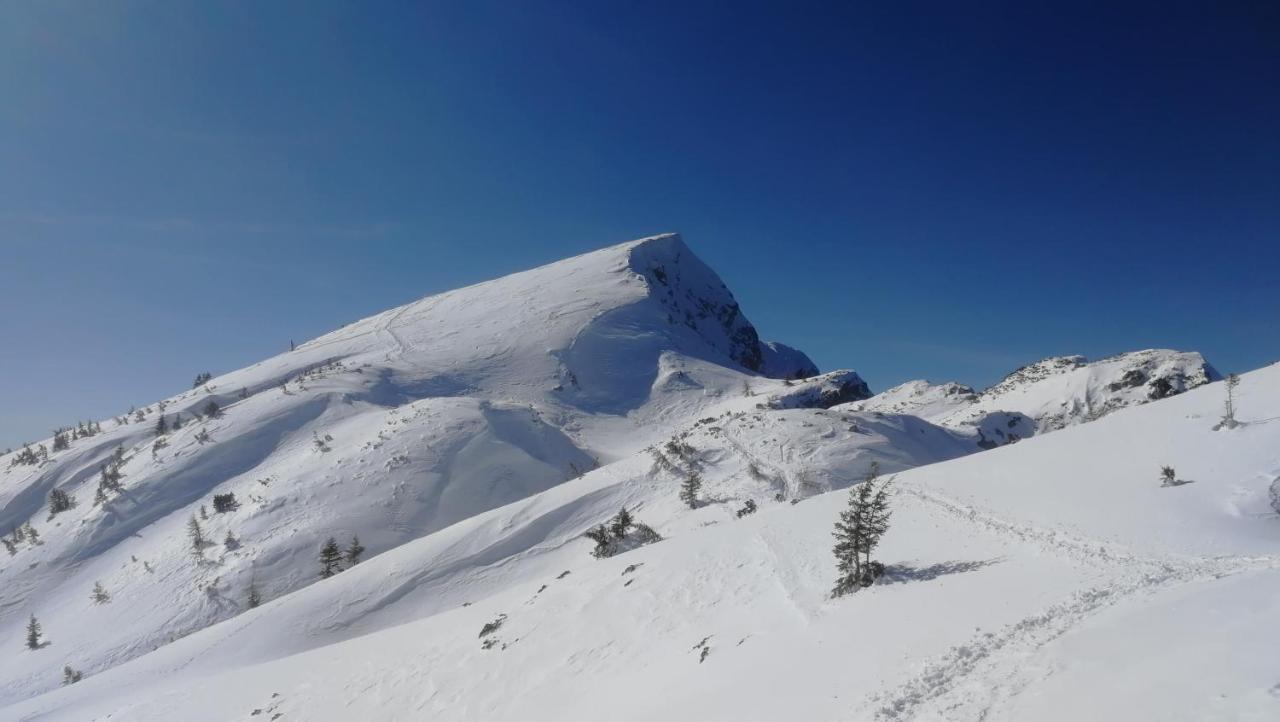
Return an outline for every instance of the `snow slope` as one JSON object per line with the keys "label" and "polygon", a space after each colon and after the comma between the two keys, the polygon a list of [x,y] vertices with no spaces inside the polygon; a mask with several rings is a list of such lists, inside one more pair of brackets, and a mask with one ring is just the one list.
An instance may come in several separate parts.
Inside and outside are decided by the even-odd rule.
{"label": "snow slope", "polygon": [[1001,381],[980,393],[955,382],[935,384],[922,380],[911,381],[850,405],[850,409],[915,415],[939,425],[976,436],[985,446],[993,446],[1091,421],[1117,410],[1171,396],[1222,378],[1198,353],[1154,349],[1125,353],[1090,363],[1082,356],[1052,357],[1018,369]]}
{"label": "snow slope", "polygon": [[[1165,686],[1158,711],[1246,718],[1276,711],[1261,657],[1274,642],[1277,517],[1268,492],[1280,479],[1280,366],[1242,377],[1239,429],[1213,432],[1224,394],[1219,383],[1146,404],[1217,377],[1198,355],[1150,350],[1086,366],[1077,360],[1026,368],[976,398],[917,384],[875,397],[854,371],[819,373],[803,353],[761,340],[721,281],[675,237],[658,235],[394,308],[119,419],[31,466],[0,456],[0,530],[30,523],[40,536],[9,539],[15,550],[0,571],[0,638],[15,652],[0,656],[0,720],[434,719],[535,720],[686,718],[719,719],[1127,719]],[[881,585],[831,601],[830,531],[848,488],[874,463],[895,476],[895,522],[879,556],[891,566]],[[1225,603],[1234,618],[1217,636],[1198,630],[1180,642],[1198,655],[1183,671],[1155,668],[1129,689],[1080,700],[1078,684],[1098,684],[1097,654],[1137,660],[1164,654],[1161,638]],[[625,506],[665,539],[607,559],[594,559],[582,534]],[[319,582],[317,550],[329,535],[344,544],[356,533],[367,549],[361,562]],[[121,488],[94,504],[103,464],[118,464]],[[44,647],[26,651],[24,624],[35,613],[44,627]],[[77,505],[52,517],[45,500],[54,487],[73,495]],[[696,509],[676,493],[691,473],[703,480]],[[1113,638],[1136,619],[1149,630],[1119,650]],[[1156,474],[1167,463],[1188,483],[1161,489]],[[235,493],[239,507],[216,514],[213,494]],[[59,688],[64,664],[85,673],[82,682]],[[194,518],[206,540],[196,551],[185,535]],[[156,437],[160,415],[185,425]],[[89,598],[96,582],[111,595],[101,604]],[[265,602],[249,609],[251,586]]]}
{"label": "snow slope", "polygon": [[[97,673],[244,611],[250,584],[268,601],[316,582],[314,554],[327,537],[361,539],[367,559],[486,511],[537,494],[616,459],[625,458],[705,415],[769,407],[829,405],[870,393],[853,371],[822,375],[798,350],[761,342],[723,282],[674,235],[626,243],[508,277],[427,298],[344,327],[275,357],[102,423],[103,431],[56,451],[50,438],[39,443],[47,455],[38,464],[16,464],[19,453],[0,456],[0,530],[34,528],[39,537],[15,536],[0,572],[0,637],[21,640],[29,614],[37,614],[50,636],[60,635],[59,653],[29,658],[0,657],[0,703],[55,687],[64,664]],[[883,454],[906,465],[959,453],[947,433],[931,430],[944,451],[925,449],[918,461],[894,449]],[[105,587],[113,601],[89,607],[96,616],[91,633],[67,634],[82,623],[95,582]],[[118,466],[121,488],[97,503],[103,466]],[[70,495],[76,506],[53,516],[46,501],[54,488]],[[214,494],[234,494],[240,508],[226,514],[213,513]],[[186,536],[193,518],[205,537],[197,558]],[[184,425],[156,436],[159,418]],[[221,406],[216,416],[204,413],[210,401]]]}
{"label": "snow slope", "polygon": [[[894,524],[878,555],[890,568],[881,584],[833,601],[830,528],[846,499],[840,492],[797,497],[810,482],[816,491],[855,482],[875,457],[890,471],[906,439],[946,433],[913,417],[818,409],[739,411],[699,421],[672,439],[690,448],[673,466],[696,466],[706,481],[704,505],[690,511],[675,498],[680,476],[646,451],[503,507],[477,515],[77,684],[16,703],[5,712],[12,719],[346,719],[539,720],[690,718],[717,720],[886,720],[1273,719],[1280,710],[1280,672],[1272,664],[1280,630],[1271,621],[1280,610],[1280,518],[1269,505],[1268,490],[1280,473],[1280,375],[1280,364],[1241,377],[1238,429],[1213,432],[1224,398],[1220,383],[1109,415],[1098,421],[991,451],[900,472],[894,478]],[[609,559],[592,559],[580,533],[625,503],[667,539]],[[1167,463],[1188,483],[1161,488],[1157,471]],[[749,497],[761,511],[738,519],[734,512]],[[28,655],[56,654],[65,642],[51,629],[52,646]]]}

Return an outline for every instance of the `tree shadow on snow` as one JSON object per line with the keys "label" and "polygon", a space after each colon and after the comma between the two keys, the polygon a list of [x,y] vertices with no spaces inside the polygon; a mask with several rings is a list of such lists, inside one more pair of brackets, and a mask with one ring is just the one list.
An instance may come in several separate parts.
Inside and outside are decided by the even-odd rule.
{"label": "tree shadow on snow", "polygon": [[928,581],[947,575],[971,572],[1002,562],[1004,558],[994,558],[985,560],[961,561],[949,561],[937,563],[926,566],[916,566],[908,564],[895,564],[886,566],[884,572],[876,581],[876,585]]}

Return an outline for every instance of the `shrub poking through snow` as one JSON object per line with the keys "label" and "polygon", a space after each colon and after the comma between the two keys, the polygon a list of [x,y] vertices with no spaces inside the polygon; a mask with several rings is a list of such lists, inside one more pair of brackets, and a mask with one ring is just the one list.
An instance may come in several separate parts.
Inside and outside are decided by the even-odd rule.
{"label": "shrub poking through snow", "polygon": [[747,515],[754,514],[757,510],[757,506],[754,500],[748,499],[744,504],[744,506],[736,511],[737,518],[741,518]]}
{"label": "shrub poking through snow", "polygon": [[631,514],[624,508],[607,523],[600,524],[584,532],[583,536],[595,542],[595,546],[591,554],[597,558],[607,558],[654,542],[661,541],[662,537],[648,525],[635,521]]}
{"label": "shrub poking through snow", "polygon": [[871,560],[871,554],[888,528],[890,515],[887,493],[890,481],[878,482],[878,464],[873,463],[866,478],[862,483],[851,489],[847,508],[841,513],[833,534],[836,540],[833,553],[837,560],[839,576],[832,592],[833,597],[842,596],[863,587],[870,586],[883,571],[883,565]]}
{"label": "shrub poking through snow", "polygon": [[63,679],[62,684],[65,686],[81,681],[82,677],[82,673],[79,671],[74,669],[69,665],[65,665],[63,672]]}
{"label": "shrub poking through snow", "polygon": [[1176,473],[1174,468],[1170,466],[1162,466],[1160,475],[1161,485],[1166,487],[1175,485],[1176,481]]}
{"label": "shrub poking through snow", "polygon": [[100,582],[96,580],[91,593],[91,600],[96,604],[103,604],[109,602],[111,598],[110,595]]}
{"label": "shrub poking through snow", "polygon": [[483,625],[479,634],[479,638],[485,637],[497,631],[502,625],[507,617],[507,614],[500,614],[494,620]]}
{"label": "shrub poking through snow", "polygon": [[236,510],[240,506],[233,492],[229,492],[224,494],[215,494],[213,497],[213,508],[216,513],[224,513]]}

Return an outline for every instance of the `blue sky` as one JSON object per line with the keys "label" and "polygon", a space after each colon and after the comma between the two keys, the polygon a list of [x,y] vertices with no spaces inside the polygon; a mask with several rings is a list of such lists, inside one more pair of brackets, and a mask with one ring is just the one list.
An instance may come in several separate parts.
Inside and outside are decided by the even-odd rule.
{"label": "blue sky", "polygon": [[1243,370],[1280,360],[1280,14],[1269,3],[1034,3],[469,2],[465,3],[165,2],[13,2],[0,6],[0,381],[0,447],[47,434],[54,425],[115,414],[183,389],[198,370],[231,371],[343,323],[412,299],[635,237],[676,229],[723,276],[763,335],[806,349],[822,368],[856,367],[877,390],[917,377],[986,385],[1021,363],[1064,352],[1096,356],[1152,346],[1202,350],[1221,370]]}

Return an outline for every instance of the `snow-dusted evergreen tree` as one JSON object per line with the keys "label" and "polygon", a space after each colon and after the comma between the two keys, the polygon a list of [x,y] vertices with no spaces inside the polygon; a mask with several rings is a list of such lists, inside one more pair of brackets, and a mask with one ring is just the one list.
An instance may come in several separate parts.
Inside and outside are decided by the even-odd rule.
{"label": "snow-dusted evergreen tree", "polygon": [[103,586],[100,581],[95,581],[93,589],[91,593],[91,600],[96,604],[102,604],[110,601],[110,595]]}
{"label": "snow-dusted evergreen tree", "polygon": [[206,371],[198,374],[193,381],[192,388],[197,388],[209,382],[212,378],[212,374]]}
{"label": "snow-dusted evergreen tree", "polygon": [[55,488],[50,491],[48,501],[49,499],[50,518],[73,507],[74,502],[71,496],[65,490]]}
{"label": "snow-dusted evergreen tree", "polygon": [[23,526],[23,536],[30,544],[41,544],[37,530],[33,527],[29,521]]}
{"label": "snow-dusted evergreen tree", "polygon": [[31,614],[26,630],[26,646],[32,650],[37,650],[41,648],[42,644],[42,627],[35,616]]}
{"label": "snow-dusted evergreen tree", "polygon": [[1239,382],[1239,378],[1235,373],[1231,373],[1226,377],[1225,382],[1226,396],[1224,406],[1224,411],[1222,419],[1215,429],[1223,428],[1230,429],[1236,428],[1239,424],[1235,416],[1235,392]]}
{"label": "snow-dusted evergreen tree", "polygon": [[871,560],[871,554],[888,528],[890,513],[887,494],[889,482],[880,483],[878,477],[878,464],[873,462],[867,477],[862,483],[851,489],[847,508],[841,513],[833,534],[836,540],[833,552],[836,558],[839,575],[832,594],[837,597],[871,584],[882,570],[882,566]]}
{"label": "snow-dusted evergreen tree", "polygon": [[688,505],[690,509],[696,509],[698,505],[698,494],[701,490],[702,482],[699,474],[695,471],[689,471],[681,485],[679,497],[682,502]]}
{"label": "snow-dusted evergreen tree", "polygon": [[319,558],[321,566],[320,576],[322,579],[331,577],[342,570],[340,564],[342,557],[342,552],[334,537],[329,537],[321,549]]}
{"label": "snow-dusted evergreen tree", "polygon": [[203,413],[206,418],[211,419],[215,419],[221,417],[221,408],[217,402],[211,399],[203,408]]}
{"label": "snow-dusted evergreen tree", "polygon": [[1173,486],[1176,482],[1176,473],[1174,468],[1170,466],[1162,466],[1160,476],[1162,486]]}
{"label": "snow-dusted evergreen tree", "polygon": [[240,542],[229,529],[224,537],[223,544],[224,548],[228,550],[234,550],[240,548]]}
{"label": "snow-dusted evergreen tree", "polygon": [[611,532],[604,524],[600,524],[584,532],[583,536],[593,541],[596,545],[592,552],[593,556],[600,558],[611,556],[614,545],[614,540]]}
{"label": "snow-dusted evergreen tree", "polygon": [[196,516],[192,515],[189,520],[187,527],[187,531],[191,546],[193,555],[197,557],[202,557],[202,553],[205,540],[203,530]]}
{"label": "snow-dusted evergreen tree", "polygon": [[165,416],[162,412],[158,417],[157,422],[154,429],[154,433],[157,437],[165,435],[168,431],[168,427]]}
{"label": "snow-dusted evergreen tree", "polygon": [[632,515],[628,511],[624,505],[617,515],[611,520],[609,529],[613,536],[618,539],[623,539],[634,522]]}
{"label": "snow-dusted evergreen tree", "polygon": [[344,553],[344,558],[349,568],[359,563],[361,554],[365,551],[365,547],[360,544],[358,536],[353,534],[350,544]]}
{"label": "snow-dusted evergreen tree", "polygon": [[65,665],[63,672],[63,679],[62,684],[65,686],[81,681],[82,677],[82,673],[79,671],[74,669],[69,665]]}

